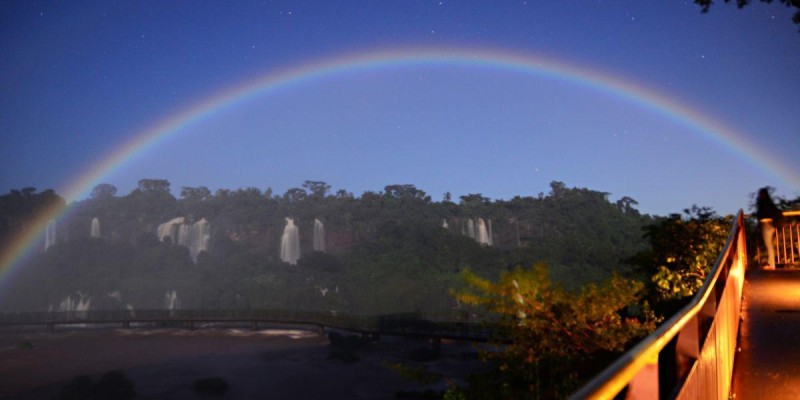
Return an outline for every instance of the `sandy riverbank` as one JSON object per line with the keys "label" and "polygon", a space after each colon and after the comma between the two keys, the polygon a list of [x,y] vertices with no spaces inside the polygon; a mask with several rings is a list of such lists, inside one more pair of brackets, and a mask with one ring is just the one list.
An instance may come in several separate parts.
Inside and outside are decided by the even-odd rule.
{"label": "sandy riverbank", "polygon": [[[442,343],[442,358],[421,364],[410,360],[409,353],[426,346],[426,342],[405,340],[398,338],[384,338],[357,352],[360,361],[348,363],[329,358],[329,339],[312,332],[294,330],[272,331],[256,331],[225,329],[211,329],[191,331],[178,329],[88,329],[57,332],[0,333],[0,398],[21,399],[47,399],[57,395],[61,387],[76,375],[98,376],[107,370],[122,369],[134,383],[139,399],[200,399],[192,390],[193,382],[200,377],[223,377],[231,386],[224,399],[393,399],[398,390],[418,387],[384,366],[386,362],[420,366],[450,376],[463,377],[482,366],[470,356],[475,350],[469,343]],[[33,348],[18,345],[29,341]]]}

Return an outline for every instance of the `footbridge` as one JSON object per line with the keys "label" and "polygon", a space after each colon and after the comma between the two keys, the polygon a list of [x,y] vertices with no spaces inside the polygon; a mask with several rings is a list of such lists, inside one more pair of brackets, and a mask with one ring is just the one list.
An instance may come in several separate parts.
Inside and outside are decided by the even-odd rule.
{"label": "footbridge", "polygon": [[760,270],[758,239],[750,242],[751,253],[759,255],[749,263],[745,216],[740,212],[735,219],[723,251],[698,292],[686,306],[573,395],[573,399],[773,399],[800,398],[800,285],[800,270],[791,268],[800,265],[800,212],[784,212],[787,223],[778,229],[775,241],[778,270]]}
{"label": "footbridge", "polygon": [[316,329],[321,332],[331,329],[352,332],[363,336],[376,338],[382,335],[427,338],[437,343],[444,339],[479,342],[484,342],[498,338],[491,325],[469,321],[466,315],[458,313],[424,314],[413,313],[372,316],[354,316],[331,312],[295,311],[281,310],[177,310],[105,310],[89,311],[0,313],[0,327],[45,327],[49,330],[54,330],[60,327],[95,325],[116,325],[126,329],[138,326],[164,326],[194,329],[206,324],[217,325],[248,325],[254,330],[289,326]]}

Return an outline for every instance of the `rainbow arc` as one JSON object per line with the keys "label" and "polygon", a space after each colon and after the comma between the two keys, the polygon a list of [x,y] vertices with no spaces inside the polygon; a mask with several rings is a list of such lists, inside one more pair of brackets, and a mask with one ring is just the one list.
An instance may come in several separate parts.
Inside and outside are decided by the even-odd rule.
{"label": "rainbow arc", "polygon": [[[771,157],[761,148],[748,140],[747,136],[679,101],[639,83],[598,71],[584,68],[548,57],[488,49],[434,48],[406,48],[346,54],[271,72],[221,91],[161,120],[131,136],[129,140],[99,160],[66,186],[62,194],[68,199],[84,198],[91,188],[137,155],[156,146],[163,140],[254,99],[291,86],[319,79],[388,68],[436,66],[453,66],[483,68],[534,75],[588,88],[623,100],[668,119],[714,141],[719,145],[747,160],[753,165],[791,187],[800,187],[800,177]],[[60,207],[47,210],[38,216],[29,230],[13,240],[0,255],[0,284],[33,250],[33,246],[43,234],[48,221],[62,216],[66,211]]]}

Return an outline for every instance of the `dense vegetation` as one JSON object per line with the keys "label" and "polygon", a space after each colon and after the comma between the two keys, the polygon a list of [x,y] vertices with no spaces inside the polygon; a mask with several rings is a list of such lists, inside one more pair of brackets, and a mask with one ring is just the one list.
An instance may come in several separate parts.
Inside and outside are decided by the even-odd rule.
{"label": "dense vegetation", "polygon": [[450,398],[473,399],[493,398],[498,399],[538,399],[565,398],[601,368],[615,358],[633,342],[653,331],[658,319],[642,300],[644,296],[644,284],[614,275],[602,284],[591,283],[578,290],[567,290],[550,280],[546,266],[541,262],[532,268],[518,268],[504,273],[496,283],[479,277],[467,270],[463,273],[469,286],[454,295],[465,304],[482,306],[496,315],[509,343],[499,343],[499,348],[482,352],[483,359],[491,362],[496,368],[485,374],[473,376],[469,389],[455,388],[448,393]]}
{"label": "dense vegetation", "polygon": [[[504,271],[546,260],[554,280],[572,289],[608,278],[614,270],[624,275],[631,270],[625,261],[647,247],[641,232],[653,219],[635,210],[636,201],[627,197],[610,203],[608,194],[553,182],[549,194],[493,201],[479,194],[462,195],[458,204],[448,195],[438,202],[412,185],[389,185],[382,191],[355,196],[343,189],[331,194],[329,184],[310,180],[280,196],[254,188],[211,191],[204,187],[183,187],[177,199],[171,194],[169,181],[145,179],[131,193],[120,197],[109,183],[96,186],[90,198],[72,205],[58,228],[58,242],[19,270],[12,285],[0,295],[0,306],[7,310],[46,310],[68,296],[92,298],[92,309],[123,307],[128,303],[137,308],[163,308],[163,296],[169,290],[176,290],[184,308],[269,308],[326,310],[362,314],[454,309],[458,304],[448,291],[465,285],[459,273],[466,268],[493,280]],[[187,248],[160,242],[156,237],[156,226],[177,216],[194,222],[206,217],[212,226],[211,245],[194,263]],[[27,189],[2,196],[1,238],[15,234],[45,201],[64,201],[50,191]],[[279,244],[286,217],[292,217],[299,226],[302,257],[295,267],[279,259]],[[492,222],[493,246],[482,245],[461,232],[468,219],[480,218]],[[311,251],[313,220],[323,220],[327,236],[327,253]],[[89,238],[89,228],[93,217],[101,221],[101,238]]]}

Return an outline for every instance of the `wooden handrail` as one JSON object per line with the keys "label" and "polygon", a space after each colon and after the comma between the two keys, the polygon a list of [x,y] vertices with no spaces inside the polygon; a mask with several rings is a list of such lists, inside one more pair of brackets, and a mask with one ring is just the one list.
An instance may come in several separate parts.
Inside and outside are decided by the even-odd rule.
{"label": "wooden handrail", "polygon": [[[717,304],[718,291],[718,282],[727,282],[729,275],[733,273],[740,274],[743,281],[744,267],[746,259],[744,214],[740,209],[732,225],[730,233],[722,252],[701,287],[688,304],[654,331],[572,395],[571,399],[612,399],[632,382],[637,375],[647,366],[667,361],[675,364],[675,360],[662,360],[662,352],[669,343],[676,341],[678,336],[689,326],[695,328],[694,322],[710,303],[716,308],[722,303]],[[669,392],[673,394],[680,392],[680,388],[671,388],[659,387],[658,374],[656,369],[655,393],[650,392],[652,398],[659,398],[661,393]],[[741,287],[738,291],[740,305]],[[730,375],[727,378],[729,391]],[[732,265],[734,260],[738,265]],[[737,306],[736,310],[737,316],[739,311]]]}

